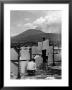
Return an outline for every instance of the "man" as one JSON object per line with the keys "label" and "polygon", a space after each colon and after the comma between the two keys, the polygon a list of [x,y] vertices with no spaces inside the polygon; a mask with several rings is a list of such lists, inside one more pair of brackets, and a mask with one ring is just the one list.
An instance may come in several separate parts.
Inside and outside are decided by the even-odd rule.
{"label": "man", "polygon": [[46,51],[48,50],[46,50],[48,46],[47,45],[47,40],[46,42],[45,37],[43,37],[42,48],[42,52],[43,64],[43,69],[46,70],[47,64],[48,55],[47,57],[46,55]]}
{"label": "man", "polygon": [[27,69],[28,75],[33,76],[31,75],[35,75],[36,68],[36,64],[34,59],[33,59],[29,61],[27,65]]}

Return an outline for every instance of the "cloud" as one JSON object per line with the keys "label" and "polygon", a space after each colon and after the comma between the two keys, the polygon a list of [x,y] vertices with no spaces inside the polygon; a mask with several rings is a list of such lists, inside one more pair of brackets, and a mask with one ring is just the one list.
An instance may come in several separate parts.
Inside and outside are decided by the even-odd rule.
{"label": "cloud", "polygon": [[30,18],[24,18],[25,22],[26,21],[30,20]]}
{"label": "cloud", "polygon": [[61,23],[61,11],[48,11],[47,16],[44,18],[47,18],[49,22],[49,24],[54,23]]}
{"label": "cloud", "polygon": [[61,33],[61,24],[58,24],[54,23],[56,24],[46,25],[43,27],[42,26],[42,31],[46,32],[47,33]]}
{"label": "cloud", "polygon": [[46,16],[38,18],[37,20],[32,23],[37,25],[41,24],[50,24],[57,23],[55,24],[60,23],[61,23],[61,17],[60,13],[61,15],[60,11],[52,11],[48,12]]}
{"label": "cloud", "polygon": [[[45,16],[42,16],[38,18],[31,23],[26,23],[22,25],[20,24],[16,25],[19,27],[23,27],[24,29],[24,31],[30,29],[36,29],[34,28],[39,29],[47,33],[61,33],[61,11],[48,11]],[[25,20],[29,20],[29,18],[25,18]]]}
{"label": "cloud", "polygon": [[33,22],[33,25],[40,25],[44,23],[45,22],[45,18],[43,17],[41,17],[37,19]]}
{"label": "cloud", "polygon": [[36,26],[31,23],[27,23],[26,24],[25,23],[23,27],[25,28],[23,29],[35,29]]}
{"label": "cloud", "polygon": [[22,27],[22,24],[19,23],[15,26],[19,27]]}
{"label": "cloud", "polygon": [[60,33],[61,31],[61,12],[59,11],[51,11],[49,12],[48,12],[46,16],[42,17],[39,18],[35,20],[32,24],[35,25],[43,31],[49,33],[53,33],[51,32],[56,33]]}

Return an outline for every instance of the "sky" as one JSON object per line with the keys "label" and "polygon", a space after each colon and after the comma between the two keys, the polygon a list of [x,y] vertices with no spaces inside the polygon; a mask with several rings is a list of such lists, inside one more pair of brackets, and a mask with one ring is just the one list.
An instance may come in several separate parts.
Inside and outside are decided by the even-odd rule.
{"label": "sky", "polygon": [[11,36],[15,36],[27,30],[32,29],[40,30],[46,33],[61,33],[61,22],[62,24],[61,19],[61,12],[63,11],[57,10],[11,10],[10,13],[10,34]]}

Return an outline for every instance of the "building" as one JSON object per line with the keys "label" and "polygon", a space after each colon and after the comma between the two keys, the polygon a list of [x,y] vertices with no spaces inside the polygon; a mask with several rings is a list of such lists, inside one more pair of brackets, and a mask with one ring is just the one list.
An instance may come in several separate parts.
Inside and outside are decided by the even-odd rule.
{"label": "building", "polygon": [[10,52],[10,71],[13,75],[17,75],[18,73],[18,61],[17,63],[18,58],[18,54],[13,47],[12,49],[11,47]]}

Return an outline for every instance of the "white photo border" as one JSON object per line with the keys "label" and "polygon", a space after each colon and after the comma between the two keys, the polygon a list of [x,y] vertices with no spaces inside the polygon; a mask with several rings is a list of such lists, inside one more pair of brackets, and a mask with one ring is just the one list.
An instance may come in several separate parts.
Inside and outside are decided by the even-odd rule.
{"label": "white photo border", "polygon": [[[7,87],[13,87],[11,86],[16,87],[17,85],[17,87],[34,86],[68,86],[68,63],[69,63],[68,58],[68,50],[69,40],[68,42],[69,38],[68,39],[69,35],[68,37],[69,33],[69,4],[4,4],[4,86]],[[14,80],[10,79],[10,10],[62,10],[62,79],[54,80],[24,80],[20,79],[22,80],[16,80],[18,79]]]}

